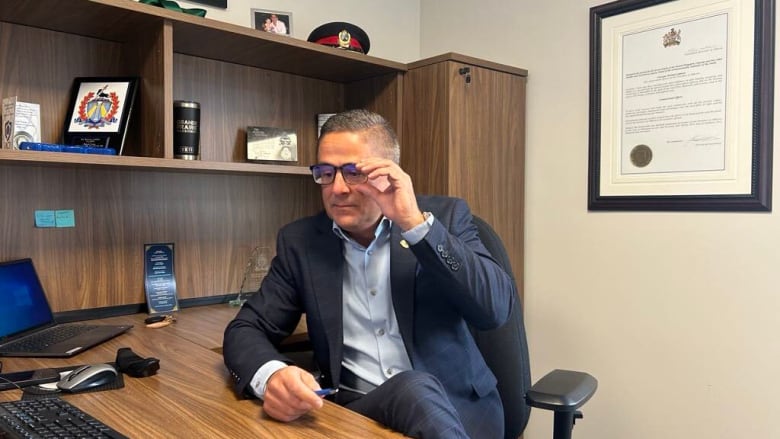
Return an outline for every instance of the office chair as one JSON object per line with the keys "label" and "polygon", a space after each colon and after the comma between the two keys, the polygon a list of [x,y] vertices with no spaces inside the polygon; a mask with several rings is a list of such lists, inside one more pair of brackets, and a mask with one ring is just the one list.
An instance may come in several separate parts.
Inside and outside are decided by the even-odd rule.
{"label": "office chair", "polygon": [[[524,326],[521,302],[516,300],[507,323],[495,330],[483,331],[471,329],[477,344],[489,367],[496,377],[498,382],[497,386],[504,408],[506,439],[517,439],[525,429],[532,407],[554,411],[553,439],[571,439],[575,420],[583,416],[578,409],[590,399],[597,389],[597,380],[587,373],[557,369],[547,374],[531,387],[528,350]],[[490,225],[481,218],[474,216],[474,221],[482,242],[498,263],[515,282],[509,259],[502,241]]]}

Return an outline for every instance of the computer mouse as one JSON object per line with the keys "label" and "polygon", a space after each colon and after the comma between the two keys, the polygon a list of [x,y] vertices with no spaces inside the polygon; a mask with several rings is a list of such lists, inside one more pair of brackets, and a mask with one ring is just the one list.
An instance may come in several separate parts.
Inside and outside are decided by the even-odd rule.
{"label": "computer mouse", "polygon": [[63,378],[57,384],[57,388],[64,391],[71,392],[77,392],[87,390],[113,382],[117,376],[117,372],[115,368],[108,364],[101,363],[83,366],[76,369],[71,372]]}

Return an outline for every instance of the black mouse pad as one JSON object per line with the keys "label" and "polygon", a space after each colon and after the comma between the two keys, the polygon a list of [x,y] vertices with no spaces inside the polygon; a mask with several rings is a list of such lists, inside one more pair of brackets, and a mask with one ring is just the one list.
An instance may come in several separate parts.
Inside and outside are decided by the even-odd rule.
{"label": "black mouse pad", "polygon": [[[31,386],[23,388],[23,393],[22,400],[58,397],[78,394],[120,389],[124,387],[123,373],[117,371],[117,376],[115,380],[107,384],[89,389],[74,393],[64,392],[58,389],[48,389],[37,386]],[[74,370],[85,365],[76,365],[57,368],[52,368],[58,372]],[[116,364],[112,362],[107,363],[108,364],[116,368]]]}

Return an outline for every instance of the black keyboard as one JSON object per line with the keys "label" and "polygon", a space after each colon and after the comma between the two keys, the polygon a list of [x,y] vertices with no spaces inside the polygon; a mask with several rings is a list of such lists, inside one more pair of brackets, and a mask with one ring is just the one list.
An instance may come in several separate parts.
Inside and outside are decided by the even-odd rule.
{"label": "black keyboard", "polygon": [[7,344],[4,349],[10,352],[38,352],[67,339],[71,338],[94,329],[96,325],[76,324],[70,324],[68,325],[60,325],[39,333],[34,334],[30,336],[15,342]]}
{"label": "black keyboard", "polygon": [[44,398],[0,403],[0,438],[122,438],[126,439],[126,437],[64,400],[57,398]]}

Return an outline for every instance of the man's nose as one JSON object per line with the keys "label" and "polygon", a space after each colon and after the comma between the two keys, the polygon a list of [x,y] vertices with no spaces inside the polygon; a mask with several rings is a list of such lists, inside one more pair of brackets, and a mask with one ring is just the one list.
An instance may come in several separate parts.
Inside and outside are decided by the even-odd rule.
{"label": "man's nose", "polygon": [[333,187],[333,191],[339,193],[347,193],[351,191],[351,189],[344,179],[342,172],[336,172],[333,183],[332,182]]}

